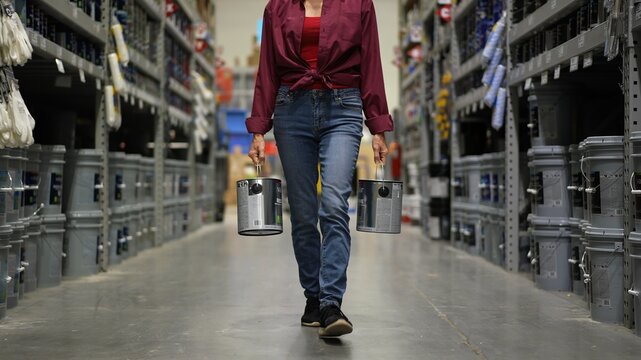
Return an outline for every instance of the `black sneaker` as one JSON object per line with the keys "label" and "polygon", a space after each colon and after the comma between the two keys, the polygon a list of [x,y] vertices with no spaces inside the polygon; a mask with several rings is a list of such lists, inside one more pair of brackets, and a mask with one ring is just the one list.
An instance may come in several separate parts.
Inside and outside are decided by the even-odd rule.
{"label": "black sneaker", "polygon": [[307,301],[305,309],[304,314],[301,319],[301,325],[308,327],[320,327],[320,320],[321,316],[320,311],[320,301],[316,298],[307,298]]}
{"label": "black sneaker", "polygon": [[332,338],[351,333],[353,330],[353,325],[347,318],[340,308],[334,305],[324,307],[321,311],[321,327],[319,330],[319,337],[324,338]]}

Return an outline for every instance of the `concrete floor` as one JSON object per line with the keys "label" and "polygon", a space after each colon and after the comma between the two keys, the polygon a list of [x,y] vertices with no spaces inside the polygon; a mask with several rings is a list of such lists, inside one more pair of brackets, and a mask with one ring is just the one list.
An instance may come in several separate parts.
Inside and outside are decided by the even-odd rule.
{"label": "concrete floor", "polygon": [[229,215],[227,224],[210,226],[187,238],[144,253],[104,274],[85,279],[65,282],[60,287],[32,293],[0,323],[0,359],[394,359],[641,359],[641,339],[622,327],[591,322],[588,313],[572,295],[539,291],[521,275],[510,274],[478,258],[472,257],[441,243],[424,240],[417,228],[407,226],[400,237],[355,233],[344,310],[355,325],[355,332],[337,341],[319,341],[315,329],[301,328],[298,323],[304,303],[290,241],[287,236],[267,238],[241,238],[236,235],[234,217]]}

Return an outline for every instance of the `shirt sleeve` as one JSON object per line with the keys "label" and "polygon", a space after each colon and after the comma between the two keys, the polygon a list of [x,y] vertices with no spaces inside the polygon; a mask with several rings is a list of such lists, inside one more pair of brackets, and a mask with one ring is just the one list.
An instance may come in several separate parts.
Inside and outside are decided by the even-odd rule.
{"label": "shirt sleeve", "polygon": [[265,9],[264,15],[259,65],[255,85],[253,103],[251,115],[246,121],[246,127],[249,133],[264,134],[271,130],[273,122],[272,117],[275,105],[275,100],[278,88],[280,84],[280,80],[277,74],[275,60],[275,51],[271,13],[268,5]]}
{"label": "shirt sleeve", "polygon": [[365,0],[363,3],[362,20],[361,67],[360,75],[361,79],[361,94],[365,116],[366,118],[365,123],[372,134],[376,134],[388,131],[392,131],[394,127],[393,121],[388,109],[385,91],[382,67],[378,32],[375,9],[372,0]]}

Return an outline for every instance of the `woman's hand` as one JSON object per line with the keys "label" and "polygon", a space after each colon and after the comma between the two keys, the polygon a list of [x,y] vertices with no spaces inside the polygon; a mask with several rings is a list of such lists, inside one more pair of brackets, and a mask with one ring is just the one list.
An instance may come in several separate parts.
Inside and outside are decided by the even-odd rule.
{"label": "woman's hand", "polygon": [[253,139],[248,155],[252,160],[255,165],[263,165],[265,161],[265,146],[264,135],[260,134],[254,134]]}
{"label": "woman's hand", "polygon": [[373,135],[372,143],[372,147],[374,152],[374,160],[377,165],[384,164],[388,153],[388,148],[386,142],[384,133],[383,133]]}

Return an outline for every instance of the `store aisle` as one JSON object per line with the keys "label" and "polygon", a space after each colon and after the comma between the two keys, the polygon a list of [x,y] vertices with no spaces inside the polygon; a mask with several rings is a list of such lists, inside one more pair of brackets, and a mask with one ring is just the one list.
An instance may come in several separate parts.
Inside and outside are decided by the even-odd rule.
{"label": "store aisle", "polygon": [[285,236],[270,238],[240,238],[235,233],[235,218],[229,215],[226,224],[208,227],[185,239],[142,254],[107,273],[86,279],[66,282],[60,287],[32,294],[0,324],[0,359],[390,359],[609,359],[639,359],[641,340],[622,327],[590,322],[588,312],[565,294],[553,294],[537,290],[523,276],[510,274],[480,259],[468,256],[441,243],[425,241],[417,228],[406,226],[402,236],[393,237],[355,233],[345,310],[355,325],[355,333],[335,342],[318,340],[315,329],[300,328],[299,322],[304,300],[296,278],[296,268],[289,239]]}

